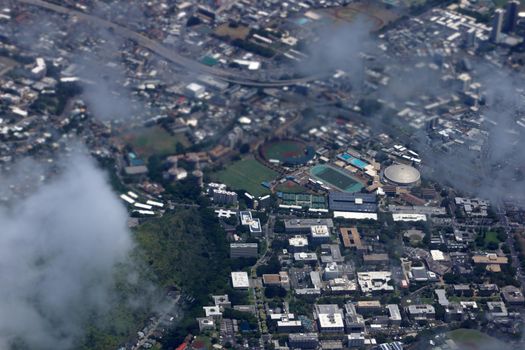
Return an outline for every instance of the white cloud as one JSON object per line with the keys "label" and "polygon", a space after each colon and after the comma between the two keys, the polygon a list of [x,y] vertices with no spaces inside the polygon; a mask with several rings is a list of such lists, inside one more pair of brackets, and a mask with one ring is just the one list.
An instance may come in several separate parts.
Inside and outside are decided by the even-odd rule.
{"label": "white cloud", "polygon": [[[127,213],[110,189],[103,174],[88,157],[78,155],[68,159],[63,173],[48,183],[43,185],[33,194],[10,207],[0,207],[0,348],[5,349],[14,339],[22,339],[29,349],[70,349],[73,342],[83,334],[83,327],[88,318],[106,310],[109,304],[114,268],[120,262],[125,261],[133,245],[126,223]],[[0,182],[1,188],[6,182]]]}

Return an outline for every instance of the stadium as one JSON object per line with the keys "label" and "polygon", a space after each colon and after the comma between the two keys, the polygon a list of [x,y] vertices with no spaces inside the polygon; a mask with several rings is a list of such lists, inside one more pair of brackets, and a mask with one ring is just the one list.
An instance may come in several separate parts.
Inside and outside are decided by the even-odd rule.
{"label": "stadium", "polygon": [[420,182],[421,176],[419,171],[415,168],[411,166],[402,164],[395,164],[386,168],[383,173],[383,178],[384,182],[395,185],[400,186],[408,187],[418,185]]}
{"label": "stadium", "polygon": [[262,145],[259,150],[260,156],[270,163],[279,164],[286,166],[295,166],[304,165],[314,158],[315,154],[314,148],[301,141],[288,139],[276,140],[269,141]]}

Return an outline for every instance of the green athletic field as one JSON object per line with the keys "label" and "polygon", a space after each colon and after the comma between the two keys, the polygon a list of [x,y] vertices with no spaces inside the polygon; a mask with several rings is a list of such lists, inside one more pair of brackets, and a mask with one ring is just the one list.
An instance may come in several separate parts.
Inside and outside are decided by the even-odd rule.
{"label": "green athletic field", "polygon": [[363,186],[362,184],[354,179],[348,174],[343,171],[330,166],[322,165],[317,165],[310,170],[312,176],[321,181],[342,191],[349,192],[351,193],[360,191]]}
{"label": "green athletic field", "polygon": [[274,180],[278,174],[274,171],[266,167],[251,157],[229,164],[225,169],[211,175],[217,181],[224,183],[234,189],[239,190],[245,190],[254,196],[258,196],[270,193],[270,191],[262,186],[261,187],[261,182]]}

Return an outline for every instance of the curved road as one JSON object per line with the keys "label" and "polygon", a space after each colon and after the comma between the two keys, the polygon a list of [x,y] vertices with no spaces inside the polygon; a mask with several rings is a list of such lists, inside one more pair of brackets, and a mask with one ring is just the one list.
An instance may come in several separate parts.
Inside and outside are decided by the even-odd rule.
{"label": "curved road", "polygon": [[321,78],[324,75],[313,75],[301,78],[282,80],[271,80],[265,81],[251,78],[230,72],[227,70],[207,66],[187,57],[181,55],[142,34],[138,33],[123,26],[101,18],[42,0],[17,0],[21,3],[32,5],[58,13],[74,16],[83,20],[88,21],[101,27],[110,30],[123,37],[132,40],[151,51],[168,60],[191,71],[205,73],[225,81],[241,85],[266,88],[287,86],[314,80]]}

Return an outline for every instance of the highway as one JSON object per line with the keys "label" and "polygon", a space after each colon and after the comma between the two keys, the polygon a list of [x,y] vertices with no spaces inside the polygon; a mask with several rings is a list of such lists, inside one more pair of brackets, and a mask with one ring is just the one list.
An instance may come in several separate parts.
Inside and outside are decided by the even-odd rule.
{"label": "highway", "polygon": [[224,69],[207,66],[193,59],[181,55],[144,35],[123,26],[99,17],[41,0],[18,0],[18,2],[39,7],[50,11],[75,17],[111,31],[127,39],[132,40],[141,46],[148,49],[153,52],[169,61],[178,65],[192,72],[199,73],[205,73],[228,82],[241,85],[267,88],[288,86],[303,83],[321,78],[324,75],[313,75],[301,78],[281,80],[261,80],[238,74]]}

